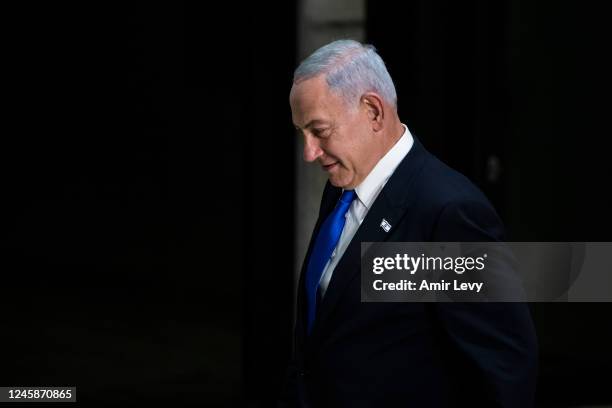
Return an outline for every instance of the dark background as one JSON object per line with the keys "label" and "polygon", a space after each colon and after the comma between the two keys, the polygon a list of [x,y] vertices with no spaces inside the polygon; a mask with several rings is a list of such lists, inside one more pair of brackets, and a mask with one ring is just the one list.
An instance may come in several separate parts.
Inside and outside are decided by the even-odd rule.
{"label": "dark background", "polygon": [[[293,279],[294,136],[287,99],[296,60],[296,3],[290,1],[272,5],[159,3],[31,5],[6,10],[9,32],[4,60],[6,93],[2,156],[4,217],[1,313],[0,385],[76,385],[81,405],[152,404],[218,406],[268,406],[276,394],[290,347]],[[610,164],[607,137],[609,31],[604,12],[584,2],[520,1],[420,1],[367,3],[367,39],[378,47],[398,87],[400,117],[429,150],[474,180],[492,200],[507,224],[510,241],[610,241]],[[540,406],[612,403],[606,380],[612,369],[609,304],[532,304],[541,346]]]}

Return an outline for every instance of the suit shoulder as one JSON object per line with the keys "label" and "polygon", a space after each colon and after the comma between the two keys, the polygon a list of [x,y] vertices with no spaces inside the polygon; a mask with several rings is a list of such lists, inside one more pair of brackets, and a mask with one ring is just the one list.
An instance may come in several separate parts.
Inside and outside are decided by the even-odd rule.
{"label": "suit shoulder", "polygon": [[419,180],[419,199],[421,212],[428,214],[427,219],[432,220],[429,238],[435,241],[496,241],[503,240],[505,235],[503,223],[492,205],[481,190],[464,175],[446,165],[434,156],[430,156],[423,167],[423,172]]}
{"label": "suit shoulder", "polygon": [[482,191],[471,181],[465,176],[447,165],[434,156],[430,154],[425,162],[420,176],[417,181],[417,191],[419,191],[419,201],[428,206],[440,210],[451,205],[471,204],[493,208],[491,204]]}

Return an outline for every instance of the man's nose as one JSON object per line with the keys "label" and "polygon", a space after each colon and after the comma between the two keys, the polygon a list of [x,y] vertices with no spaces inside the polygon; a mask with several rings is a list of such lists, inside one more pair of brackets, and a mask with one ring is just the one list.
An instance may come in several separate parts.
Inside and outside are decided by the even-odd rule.
{"label": "man's nose", "polygon": [[319,143],[315,138],[309,135],[304,135],[304,144],[303,157],[304,161],[309,162],[313,162],[323,154],[323,150],[320,148]]}

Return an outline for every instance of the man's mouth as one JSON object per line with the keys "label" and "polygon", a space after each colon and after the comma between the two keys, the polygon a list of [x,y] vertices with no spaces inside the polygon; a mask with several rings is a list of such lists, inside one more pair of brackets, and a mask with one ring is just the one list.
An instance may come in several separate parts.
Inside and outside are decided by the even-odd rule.
{"label": "man's mouth", "polygon": [[324,163],[323,168],[324,170],[329,171],[336,167],[339,163],[340,162],[334,162],[326,165]]}

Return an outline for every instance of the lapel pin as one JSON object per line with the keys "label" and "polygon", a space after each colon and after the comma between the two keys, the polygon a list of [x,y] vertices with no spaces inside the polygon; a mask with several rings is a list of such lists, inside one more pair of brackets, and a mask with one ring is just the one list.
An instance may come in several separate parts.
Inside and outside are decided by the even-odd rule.
{"label": "lapel pin", "polygon": [[381,222],[380,226],[385,232],[389,232],[392,226],[391,225],[387,220],[383,218]]}

